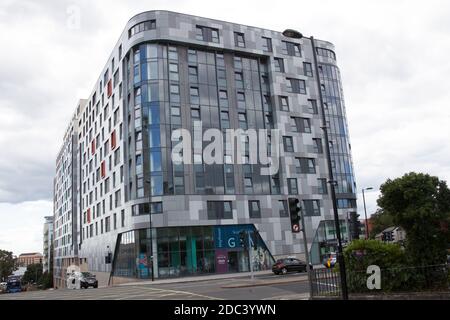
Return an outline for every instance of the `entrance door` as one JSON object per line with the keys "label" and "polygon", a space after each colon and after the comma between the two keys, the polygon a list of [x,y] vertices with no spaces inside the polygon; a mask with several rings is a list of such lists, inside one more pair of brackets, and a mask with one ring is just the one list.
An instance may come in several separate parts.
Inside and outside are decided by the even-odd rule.
{"label": "entrance door", "polygon": [[236,251],[229,251],[228,254],[228,272],[237,272],[239,271],[239,267],[238,252]]}

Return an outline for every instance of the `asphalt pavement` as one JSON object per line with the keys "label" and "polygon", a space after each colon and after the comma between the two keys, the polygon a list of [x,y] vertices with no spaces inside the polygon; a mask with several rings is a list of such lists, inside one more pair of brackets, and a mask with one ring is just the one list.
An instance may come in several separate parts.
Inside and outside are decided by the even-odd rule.
{"label": "asphalt pavement", "polygon": [[303,300],[309,298],[308,285],[306,274],[295,273],[277,276],[267,273],[256,275],[253,281],[247,276],[237,275],[220,279],[197,279],[197,281],[146,283],[126,285],[119,285],[105,288],[74,290],[64,289],[24,292],[13,294],[0,294],[0,300],[273,300]]}

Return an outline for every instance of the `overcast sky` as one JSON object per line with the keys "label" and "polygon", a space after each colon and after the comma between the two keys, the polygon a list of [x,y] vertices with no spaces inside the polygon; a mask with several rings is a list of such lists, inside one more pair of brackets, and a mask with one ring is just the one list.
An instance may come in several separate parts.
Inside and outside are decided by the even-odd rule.
{"label": "overcast sky", "polygon": [[[297,29],[305,35],[334,42],[342,75],[356,178],[358,189],[371,186],[377,190],[386,179],[398,177],[409,171],[419,171],[436,175],[445,180],[450,179],[450,105],[450,83],[447,77],[450,73],[450,1],[360,1],[331,0],[259,1],[156,1],[134,0],[130,1],[0,0],[0,115],[0,248],[10,250],[17,254],[29,251],[42,251],[43,216],[52,215],[52,181],[55,170],[55,160],[67,124],[79,98],[87,98],[114,45],[128,20],[139,12],[157,9],[164,9],[282,31],[287,28]],[[367,193],[366,200],[369,214],[375,210],[378,191]],[[360,192],[358,198],[359,213],[364,215]],[[80,13],[79,26],[73,19],[73,13]]]}

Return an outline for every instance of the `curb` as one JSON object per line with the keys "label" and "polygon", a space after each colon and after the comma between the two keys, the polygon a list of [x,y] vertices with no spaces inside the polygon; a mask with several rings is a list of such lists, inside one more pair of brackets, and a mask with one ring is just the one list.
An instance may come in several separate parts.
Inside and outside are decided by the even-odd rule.
{"label": "curb", "polygon": [[289,280],[288,282],[287,280],[281,281],[276,281],[260,283],[237,284],[235,285],[226,285],[220,287],[222,288],[230,289],[235,288],[256,287],[261,286],[266,286],[280,284],[284,284],[300,282],[305,282],[309,280],[307,278],[305,279]]}

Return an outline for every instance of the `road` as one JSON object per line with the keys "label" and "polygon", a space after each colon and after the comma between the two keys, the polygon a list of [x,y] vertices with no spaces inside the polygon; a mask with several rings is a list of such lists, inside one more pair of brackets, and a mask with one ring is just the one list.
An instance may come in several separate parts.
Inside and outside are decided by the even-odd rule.
{"label": "road", "polygon": [[125,285],[96,289],[72,290],[64,289],[28,292],[12,294],[0,294],[0,300],[267,300],[271,299],[280,300],[306,299],[309,297],[308,290],[308,285],[305,274],[298,274],[294,273],[282,276],[276,276],[271,274],[259,276],[252,282],[248,277],[244,278],[238,275],[234,278],[195,281],[195,282],[155,284],[141,284]]}

